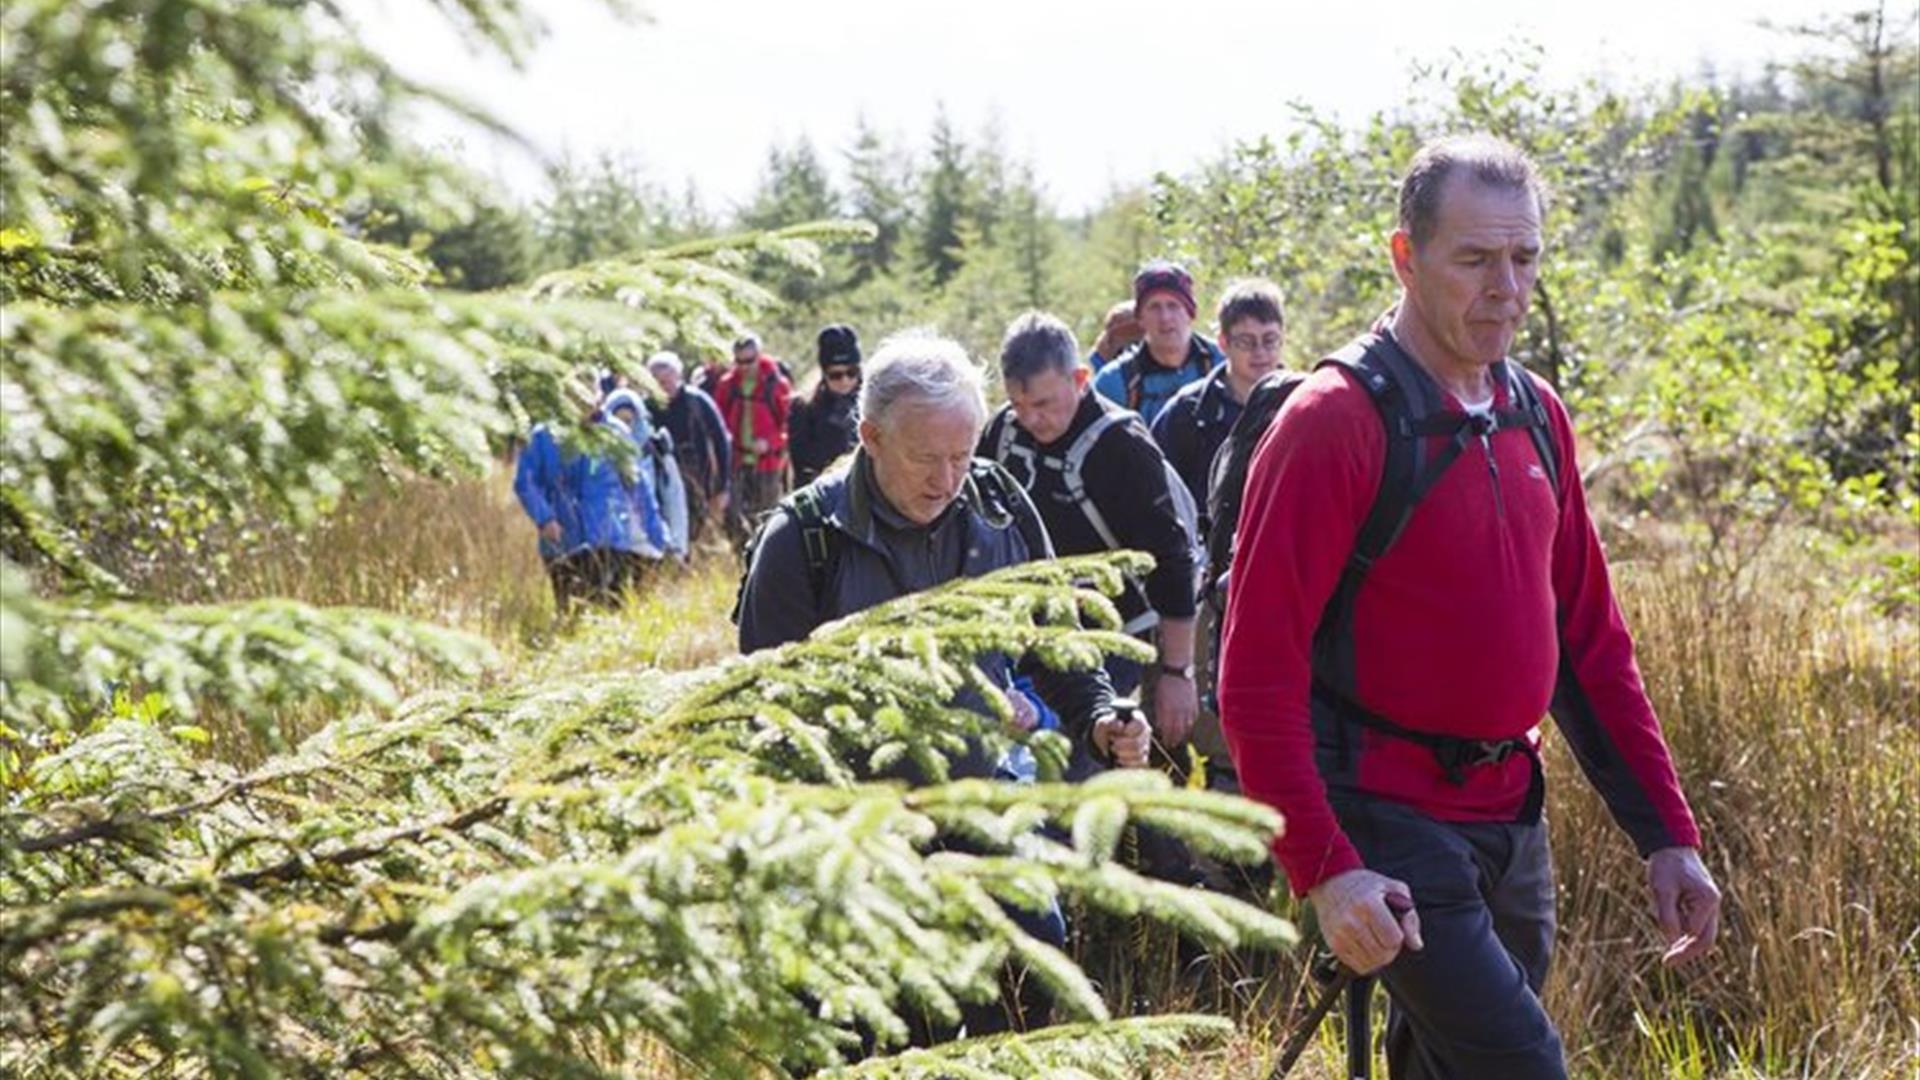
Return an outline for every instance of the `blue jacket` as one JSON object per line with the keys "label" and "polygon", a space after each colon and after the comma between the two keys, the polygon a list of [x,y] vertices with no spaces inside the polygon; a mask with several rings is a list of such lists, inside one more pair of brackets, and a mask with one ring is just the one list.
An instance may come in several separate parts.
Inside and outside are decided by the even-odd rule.
{"label": "blue jacket", "polygon": [[637,529],[631,484],[622,477],[620,463],[582,454],[564,452],[550,430],[544,424],[535,428],[517,460],[514,488],[517,497],[537,528],[558,520],[563,535],[557,544],[540,538],[540,556],[549,561],[581,550],[605,549],[658,555],[659,547],[649,543],[643,525]]}
{"label": "blue jacket", "polygon": [[[649,409],[637,393],[628,389],[619,389],[610,394],[603,403],[602,412],[612,422],[625,426],[639,449],[636,475],[629,492],[634,508],[634,519],[646,539],[656,552],[669,551],[685,553],[687,530],[685,495],[673,457],[670,434],[652,426]],[[629,424],[616,414],[623,408],[631,412],[635,418]]]}
{"label": "blue jacket", "polygon": [[1150,425],[1168,401],[1185,385],[1202,379],[1219,364],[1224,363],[1225,357],[1215,344],[1200,334],[1190,335],[1188,355],[1180,368],[1164,369],[1148,354],[1146,340],[1141,340],[1099,369],[1093,380],[1094,391],[1111,401],[1138,414]]}

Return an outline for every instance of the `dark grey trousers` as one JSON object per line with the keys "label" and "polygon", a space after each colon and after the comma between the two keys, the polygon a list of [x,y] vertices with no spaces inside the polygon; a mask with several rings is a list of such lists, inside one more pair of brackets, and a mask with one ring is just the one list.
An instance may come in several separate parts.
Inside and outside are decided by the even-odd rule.
{"label": "dark grey trousers", "polygon": [[1545,824],[1443,823],[1396,803],[1346,794],[1334,796],[1336,816],[1368,868],[1409,884],[1420,920],[1424,950],[1404,952],[1379,975],[1391,998],[1385,1048],[1390,1076],[1396,1080],[1500,1078],[1504,1080],[1560,1080],[1567,1076],[1560,1039],[1538,996],[1548,971],[1555,930],[1555,896]]}

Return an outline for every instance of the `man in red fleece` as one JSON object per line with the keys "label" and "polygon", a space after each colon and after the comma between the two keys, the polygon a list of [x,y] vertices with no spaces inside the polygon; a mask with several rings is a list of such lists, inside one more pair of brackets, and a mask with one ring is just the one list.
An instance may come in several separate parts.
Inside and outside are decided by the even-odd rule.
{"label": "man in red fleece", "polygon": [[[1554,896],[1544,823],[1537,724],[1550,709],[1586,774],[1645,859],[1655,912],[1673,962],[1705,953],[1717,934],[1719,891],[1698,856],[1699,837],[1642,682],[1580,485],[1569,416],[1549,387],[1505,360],[1525,313],[1542,251],[1542,188],[1530,159],[1502,141],[1471,136],[1429,144],[1418,153],[1403,184],[1390,256],[1403,296],[1381,325],[1317,370],[1290,398],[1256,450],[1245,488],[1224,636],[1219,695],[1223,726],[1247,794],[1279,808],[1287,823],[1274,851],[1295,892],[1309,897],[1330,947],[1357,972],[1380,971],[1392,1002],[1386,1052],[1393,1077],[1564,1077],[1560,1040],[1538,999],[1552,945]],[[1412,460],[1423,468],[1398,528],[1372,521],[1391,471]]]}
{"label": "man in red fleece", "polygon": [[737,549],[742,550],[763,517],[771,511],[784,493],[791,386],[777,359],[762,352],[758,335],[746,334],[733,344],[734,367],[720,378],[712,395],[728,428],[733,444],[733,474],[726,512],[727,530]]}

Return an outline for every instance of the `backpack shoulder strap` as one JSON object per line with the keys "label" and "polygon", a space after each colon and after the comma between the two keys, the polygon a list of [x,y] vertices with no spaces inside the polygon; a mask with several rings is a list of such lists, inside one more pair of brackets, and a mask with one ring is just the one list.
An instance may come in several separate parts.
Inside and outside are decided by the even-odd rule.
{"label": "backpack shoulder strap", "polygon": [[1013,476],[998,463],[987,459],[975,458],[969,473],[980,496],[979,513],[989,525],[996,528],[1017,527],[1031,559],[1037,560],[1051,556],[1051,543],[1037,510]]}
{"label": "backpack shoulder strap", "polygon": [[1136,348],[1133,354],[1129,359],[1124,372],[1125,405],[1128,410],[1138,412],[1143,399],[1145,374],[1140,361],[1145,352],[1145,347],[1143,343]]}
{"label": "backpack shoulder strap", "polygon": [[[1356,597],[1371,569],[1400,536],[1421,499],[1462,451],[1469,432],[1463,416],[1444,412],[1440,388],[1388,337],[1370,332],[1321,361],[1321,366],[1339,366],[1368,394],[1382,422],[1385,439],[1384,460],[1375,499],[1356,536],[1354,547],[1315,633],[1314,656],[1315,677],[1351,697],[1355,690],[1352,626]],[[1427,436],[1454,435],[1446,450],[1429,461]]]}
{"label": "backpack shoulder strap", "polygon": [[[1389,338],[1370,333],[1322,361],[1322,365],[1336,365],[1348,372],[1370,397],[1382,421],[1386,442],[1385,458],[1376,498],[1357,536],[1350,568],[1357,567],[1361,575],[1395,543],[1420,501],[1465,447],[1465,418],[1442,409],[1443,394],[1428,375]],[[1426,438],[1433,435],[1454,436],[1445,451],[1429,460]]]}
{"label": "backpack shoulder strap", "polygon": [[1086,490],[1083,472],[1085,463],[1101,437],[1114,426],[1131,420],[1138,422],[1138,415],[1130,411],[1110,408],[1102,411],[1100,416],[1077,436],[1070,445],[1063,459],[1062,479],[1069,495],[1108,549],[1115,550],[1121,547],[1118,538]]}
{"label": "backpack shoulder strap", "polygon": [[1549,414],[1544,402],[1526,370],[1510,362],[1504,362],[1502,366],[1508,386],[1510,410],[1501,417],[1501,428],[1519,426],[1527,430],[1548,480],[1557,497],[1559,490],[1560,466]]}
{"label": "backpack shoulder strap", "polygon": [[[779,501],[778,507],[788,513],[799,530],[803,554],[806,560],[810,594],[817,602],[824,592],[838,555],[839,545],[835,538],[837,530],[830,524],[824,502],[816,486],[809,483]],[[770,513],[759,525],[743,551],[743,568],[731,616],[732,622],[738,626],[743,612],[747,582],[759,550],[775,517]]]}
{"label": "backpack shoulder strap", "polygon": [[832,539],[833,529],[827,519],[827,513],[818,488],[813,485],[807,485],[792,493],[785,501],[799,528],[813,593],[817,598],[823,591],[836,554],[836,546]]}

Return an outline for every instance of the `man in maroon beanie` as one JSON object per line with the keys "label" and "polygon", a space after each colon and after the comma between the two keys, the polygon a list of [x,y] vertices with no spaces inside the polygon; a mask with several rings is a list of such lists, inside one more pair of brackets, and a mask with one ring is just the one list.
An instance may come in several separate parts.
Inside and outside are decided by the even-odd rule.
{"label": "man in maroon beanie", "polygon": [[1203,378],[1225,358],[1216,345],[1191,329],[1197,310],[1191,275],[1179,264],[1155,259],[1143,265],[1134,277],[1134,313],[1144,336],[1099,370],[1093,388],[1102,396],[1140,415],[1148,424],[1181,387]]}

